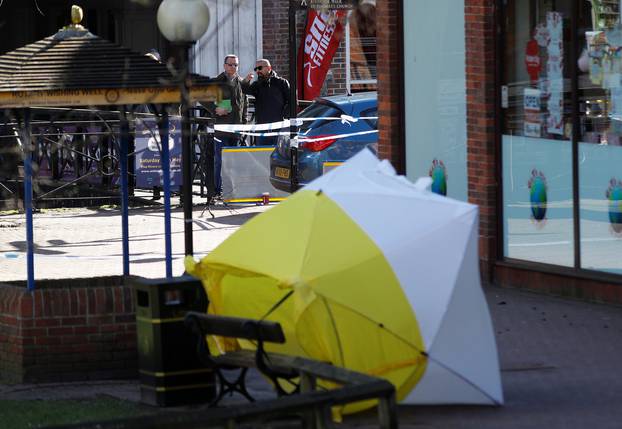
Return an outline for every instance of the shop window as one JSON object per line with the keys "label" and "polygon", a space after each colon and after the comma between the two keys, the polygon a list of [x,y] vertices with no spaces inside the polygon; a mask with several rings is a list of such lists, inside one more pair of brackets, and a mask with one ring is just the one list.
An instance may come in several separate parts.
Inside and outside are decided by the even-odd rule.
{"label": "shop window", "polygon": [[[503,68],[501,92],[502,126],[504,257],[622,274],[622,166],[622,25],[620,21],[620,1],[613,0],[507,0],[503,11],[504,43],[502,48]],[[575,181],[579,184],[576,192],[572,185]],[[578,167],[573,170],[573,158]]]}
{"label": "shop window", "polygon": [[363,0],[351,13],[347,22],[346,31],[346,85],[349,93],[364,91],[376,90],[377,79],[376,62],[377,53],[376,48],[376,9],[375,0]]}
{"label": "shop window", "polygon": [[574,240],[572,176],[572,147],[571,46],[570,20],[573,4],[573,0],[534,0],[508,0],[505,7],[504,60],[503,85],[501,89],[501,103],[503,111],[503,130],[502,141],[504,252],[506,257],[567,266],[574,266]]}
{"label": "shop window", "polygon": [[588,6],[582,10],[578,35],[580,50],[578,62],[579,114],[580,122],[578,150],[579,162],[580,251],[582,268],[618,273],[622,273],[622,171],[622,29],[620,22],[620,5],[618,0],[583,2]]}

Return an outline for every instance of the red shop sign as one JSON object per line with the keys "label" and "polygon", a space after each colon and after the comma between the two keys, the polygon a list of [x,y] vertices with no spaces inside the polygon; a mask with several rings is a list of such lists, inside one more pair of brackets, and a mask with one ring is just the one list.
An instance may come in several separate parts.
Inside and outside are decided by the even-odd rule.
{"label": "red shop sign", "polygon": [[538,44],[536,40],[531,39],[527,43],[525,53],[525,62],[528,73],[532,82],[538,80],[539,74],[541,70],[541,62],[539,54],[539,48]]}

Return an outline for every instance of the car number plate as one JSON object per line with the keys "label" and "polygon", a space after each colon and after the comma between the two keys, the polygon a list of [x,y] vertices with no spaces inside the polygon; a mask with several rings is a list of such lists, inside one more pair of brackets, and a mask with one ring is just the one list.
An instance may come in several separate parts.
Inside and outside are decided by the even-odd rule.
{"label": "car number plate", "polygon": [[285,179],[289,179],[290,175],[290,170],[287,168],[279,167],[275,167],[275,176]]}

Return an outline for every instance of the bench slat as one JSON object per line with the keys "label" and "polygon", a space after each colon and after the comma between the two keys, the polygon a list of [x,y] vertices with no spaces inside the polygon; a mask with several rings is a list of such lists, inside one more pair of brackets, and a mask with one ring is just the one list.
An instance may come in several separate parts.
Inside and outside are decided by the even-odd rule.
{"label": "bench slat", "polygon": [[261,340],[265,342],[280,343],[285,343],[285,336],[279,323],[270,321],[249,319],[225,316],[219,316],[195,312],[187,312],[186,319],[191,318],[195,319],[204,333],[209,335],[213,335],[251,340]]}

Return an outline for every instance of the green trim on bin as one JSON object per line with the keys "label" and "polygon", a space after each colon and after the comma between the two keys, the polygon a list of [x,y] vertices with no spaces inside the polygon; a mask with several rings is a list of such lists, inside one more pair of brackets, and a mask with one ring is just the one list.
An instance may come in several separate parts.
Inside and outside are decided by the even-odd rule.
{"label": "green trim on bin", "polygon": [[194,389],[212,388],[216,385],[213,383],[208,383],[206,384],[200,384],[180,386],[170,387],[158,387],[141,384],[141,389],[153,390],[159,393]]}
{"label": "green trim on bin", "polygon": [[173,371],[163,372],[159,371],[157,372],[153,372],[141,369],[140,368],[139,373],[149,376],[158,377],[174,376],[185,375],[197,374],[210,373],[214,370],[207,368],[205,369],[188,370],[180,371]]}

